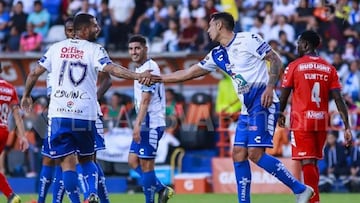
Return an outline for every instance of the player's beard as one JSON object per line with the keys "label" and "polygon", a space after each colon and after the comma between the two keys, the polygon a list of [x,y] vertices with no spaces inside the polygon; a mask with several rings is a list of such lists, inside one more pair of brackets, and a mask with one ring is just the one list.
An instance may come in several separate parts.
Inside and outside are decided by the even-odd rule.
{"label": "player's beard", "polygon": [[96,32],[92,33],[91,34],[89,37],[88,41],[92,42],[96,42],[98,35],[98,33]]}

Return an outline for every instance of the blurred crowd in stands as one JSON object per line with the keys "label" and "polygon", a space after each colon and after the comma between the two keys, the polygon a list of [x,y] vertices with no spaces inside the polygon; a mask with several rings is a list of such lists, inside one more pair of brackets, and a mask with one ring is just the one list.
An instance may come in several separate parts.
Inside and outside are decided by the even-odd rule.
{"label": "blurred crowd in stands", "polygon": [[[147,37],[152,53],[185,51],[191,53],[207,52],[216,45],[209,38],[207,34],[209,16],[216,11],[226,11],[232,13],[236,21],[236,31],[248,31],[259,33],[280,55],[285,66],[297,57],[296,40],[298,35],[305,30],[312,29],[320,33],[322,40],[319,54],[336,67],[343,87],[343,94],[350,111],[351,120],[354,128],[354,145],[350,148],[345,148],[342,144],[341,119],[336,113],[335,103],[330,105],[332,130],[329,134],[321,169],[322,178],[321,182],[323,191],[331,191],[339,181],[348,191],[360,191],[360,134],[358,130],[360,126],[360,53],[360,0],[199,0],[48,0],[38,1],[0,0],[0,48],[2,52],[42,52],[52,43],[63,38],[63,22],[67,17],[86,12],[96,16],[102,30],[98,40],[111,53],[127,51],[127,39],[132,34],[141,34]],[[218,140],[231,143],[231,138],[220,140],[221,135],[213,135],[209,140],[209,135],[216,130],[210,130],[208,118],[213,126],[233,130],[231,123],[236,122],[236,114],[241,107],[237,101],[237,97],[229,93],[229,84],[225,76],[219,84],[218,97],[215,101],[209,95],[198,94],[189,99],[171,89],[167,90],[167,103],[168,133],[176,137],[183,148],[198,149],[209,148],[217,150],[217,146],[227,147],[231,145],[215,145]],[[105,119],[106,128],[119,127],[131,127],[131,120],[135,118],[132,97],[115,92],[111,97],[102,99],[101,104]],[[28,176],[36,175],[40,158],[41,138],[46,134],[34,128],[47,128],[29,125],[28,132],[32,138],[32,148],[22,159],[26,166],[26,172]],[[275,156],[289,156],[290,133],[285,129],[277,129],[274,137],[275,149],[268,151]],[[39,119],[47,119],[41,117],[47,105],[47,97],[39,97],[33,113],[26,116],[25,123]],[[0,170],[5,170],[12,175],[16,175],[16,169],[3,168],[13,159],[2,157]],[[8,149],[14,148],[14,136],[11,136],[8,145]],[[191,130],[196,132],[193,137],[189,136]]]}

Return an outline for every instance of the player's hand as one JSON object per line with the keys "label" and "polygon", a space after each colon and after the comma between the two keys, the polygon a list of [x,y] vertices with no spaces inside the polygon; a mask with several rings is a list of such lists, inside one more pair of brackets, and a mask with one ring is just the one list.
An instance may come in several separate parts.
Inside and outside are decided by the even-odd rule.
{"label": "player's hand", "polygon": [[33,102],[32,98],[30,96],[26,97],[24,95],[21,100],[21,108],[27,112],[30,112],[32,110]]}
{"label": "player's hand", "polygon": [[278,121],[277,122],[279,127],[285,128],[286,118],[284,114],[282,113],[280,113],[278,119]]}
{"label": "player's hand", "polygon": [[133,139],[136,143],[140,144],[141,139],[140,132],[140,127],[135,126],[133,130]]}
{"label": "player's hand", "polygon": [[273,87],[271,87],[267,86],[261,97],[261,103],[263,107],[267,108],[271,106],[273,102]]}
{"label": "player's hand", "polygon": [[19,139],[20,149],[23,153],[24,152],[29,148],[29,144],[27,138],[24,136],[19,136]]}
{"label": "player's hand", "polygon": [[352,144],[352,134],[351,129],[345,129],[344,138],[344,142],[346,147],[350,147]]}
{"label": "player's hand", "polygon": [[152,76],[151,74],[152,70],[147,70],[139,74],[139,78],[138,79],[139,83],[145,85],[149,86],[152,85],[151,80],[151,76]]}

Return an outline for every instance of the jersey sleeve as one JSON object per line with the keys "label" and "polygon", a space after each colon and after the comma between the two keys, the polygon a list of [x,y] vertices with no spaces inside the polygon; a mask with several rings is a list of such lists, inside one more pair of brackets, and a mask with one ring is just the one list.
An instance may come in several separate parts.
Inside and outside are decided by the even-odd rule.
{"label": "jersey sleeve", "polygon": [[335,68],[332,68],[331,77],[330,89],[332,90],[333,89],[341,89],[341,86],[337,72]]}
{"label": "jersey sleeve", "polygon": [[214,50],[211,51],[211,52],[207,54],[208,55],[197,64],[201,67],[201,68],[211,72],[216,70],[218,66],[217,65],[214,60],[213,57],[212,53]]}
{"label": "jersey sleeve", "polygon": [[252,34],[248,35],[246,41],[248,46],[245,47],[247,47],[247,51],[254,55],[255,56],[261,59],[263,59],[267,53],[271,51],[271,46],[259,35],[254,33],[250,33]]}
{"label": "jersey sleeve", "polygon": [[102,46],[98,46],[95,51],[94,56],[94,64],[95,66],[98,71],[102,71],[105,66],[112,63],[112,61],[109,56],[107,52]]}
{"label": "jersey sleeve", "polygon": [[286,88],[292,88],[294,83],[294,69],[295,69],[293,64],[289,64],[289,66],[285,68],[285,69],[282,82],[281,87]]}
{"label": "jersey sleeve", "polygon": [[48,72],[51,72],[51,55],[53,48],[53,46],[51,46],[42,57],[38,60],[38,64],[45,68]]}

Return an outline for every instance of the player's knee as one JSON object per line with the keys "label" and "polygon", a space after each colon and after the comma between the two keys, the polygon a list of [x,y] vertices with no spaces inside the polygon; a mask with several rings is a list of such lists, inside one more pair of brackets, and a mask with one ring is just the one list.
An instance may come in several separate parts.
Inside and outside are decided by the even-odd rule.
{"label": "player's knee", "polygon": [[243,147],[235,146],[234,146],[232,155],[234,163],[235,162],[239,162],[243,161],[247,159],[247,149]]}
{"label": "player's knee", "polygon": [[251,161],[255,163],[257,163],[260,159],[264,153],[264,150],[261,148],[249,148],[248,151],[248,156]]}
{"label": "player's knee", "polygon": [[315,159],[303,159],[305,160],[301,160],[301,165],[304,165],[302,166],[307,165],[311,165],[309,164],[313,165],[317,165],[317,160]]}

